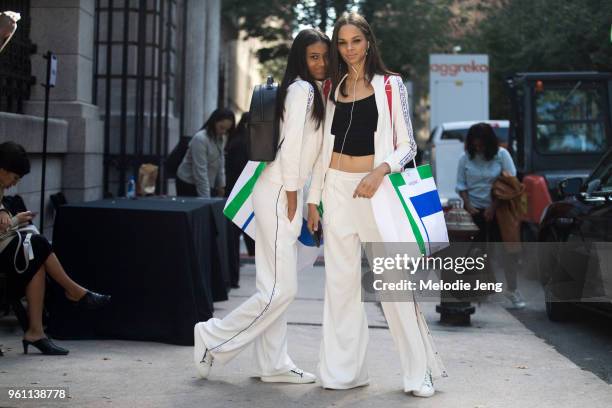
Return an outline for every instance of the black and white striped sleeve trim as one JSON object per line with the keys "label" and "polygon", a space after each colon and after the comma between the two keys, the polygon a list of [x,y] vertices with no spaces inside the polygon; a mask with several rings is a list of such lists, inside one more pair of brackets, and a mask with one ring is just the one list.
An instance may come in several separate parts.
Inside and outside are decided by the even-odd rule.
{"label": "black and white striped sleeve trim", "polygon": [[409,150],[405,156],[400,160],[400,165],[403,166],[413,158],[416,156],[417,146],[414,139],[413,130],[411,122],[407,90],[400,76],[394,76],[399,95],[403,118],[406,126],[409,145]]}

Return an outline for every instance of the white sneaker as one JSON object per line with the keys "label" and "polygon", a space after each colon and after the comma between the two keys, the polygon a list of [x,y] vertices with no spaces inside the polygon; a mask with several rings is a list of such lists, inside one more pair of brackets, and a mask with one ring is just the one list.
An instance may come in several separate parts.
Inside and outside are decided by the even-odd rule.
{"label": "white sneaker", "polygon": [[205,323],[200,322],[195,325],[194,330],[194,361],[198,375],[198,377],[203,379],[207,378],[211,370],[214,358],[213,357],[202,340],[198,332],[198,326]]}
{"label": "white sneaker", "polygon": [[518,290],[514,290],[516,291],[507,291],[505,292],[505,296],[509,299],[512,304],[511,308],[514,309],[521,309],[525,308],[526,304]]}
{"label": "white sneaker", "polygon": [[426,398],[434,395],[435,391],[431,374],[428,370],[425,376],[424,381],[419,390],[411,391],[414,396]]}
{"label": "white sneaker", "polygon": [[284,373],[276,375],[270,376],[261,376],[261,381],[266,382],[275,382],[290,383],[301,384],[314,383],[316,380],[316,376],[310,373],[304,371],[298,368],[295,368]]}

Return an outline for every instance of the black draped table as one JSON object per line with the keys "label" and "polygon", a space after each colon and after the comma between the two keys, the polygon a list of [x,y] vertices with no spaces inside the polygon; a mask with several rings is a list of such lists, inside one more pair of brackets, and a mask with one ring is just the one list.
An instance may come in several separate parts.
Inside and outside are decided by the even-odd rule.
{"label": "black draped table", "polygon": [[56,338],[108,338],[155,341],[186,345],[193,345],[193,327],[196,322],[206,320],[212,316],[214,301],[227,300],[227,287],[229,283],[226,226],[222,212],[225,201],[221,199],[174,198],[112,199],[60,206],[55,222],[53,238],[54,250],[69,275],[79,283],[92,290],[112,295],[112,304],[100,311],[89,312],[78,310],[68,303],[57,285],[50,287],[47,307],[49,311],[48,332]]}

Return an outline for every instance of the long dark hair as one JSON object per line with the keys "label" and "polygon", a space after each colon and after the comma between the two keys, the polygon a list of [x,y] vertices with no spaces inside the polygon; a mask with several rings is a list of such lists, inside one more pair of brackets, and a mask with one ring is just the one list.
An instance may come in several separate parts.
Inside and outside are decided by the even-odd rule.
{"label": "long dark hair", "polygon": [[471,126],[468,131],[465,142],[465,149],[471,159],[474,159],[477,152],[474,143],[477,138],[482,141],[484,149],[483,155],[485,160],[489,161],[493,159],[497,153],[499,148],[497,137],[492,127],[488,123],[481,122]]}
{"label": "long dark hair", "polygon": [[232,134],[236,126],[235,121],[235,115],[231,110],[223,108],[219,108],[214,111],[200,129],[201,130],[207,129],[206,130],[209,137],[219,137],[216,133],[215,125],[219,122],[223,120],[230,120],[232,124],[230,130],[229,128],[228,134]]}
{"label": "long dark hair", "polygon": [[318,30],[314,29],[304,29],[299,32],[292,44],[288,58],[285,72],[281,83],[277,91],[275,115],[276,113],[277,126],[283,118],[284,114],[284,105],[288,88],[298,76],[302,79],[310,83],[314,90],[314,107],[310,116],[316,121],[316,123],[318,129],[323,120],[325,113],[324,105],[319,88],[315,82],[317,80],[312,77],[308,69],[306,51],[307,47],[318,42],[324,42],[330,49],[330,40],[325,34]]}
{"label": "long dark hair", "polygon": [[0,168],[18,175],[22,177],[30,172],[30,163],[25,149],[20,145],[11,141],[0,143]]}
{"label": "long dark hair", "polygon": [[[366,55],[365,62],[365,79],[370,82],[375,74],[384,75],[397,75],[387,68],[382,60],[377,44],[376,38],[368,23],[364,17],[357,13],[352,12],[350,13],[345,13],[335,22],[332,38],[332,46],[330,50],[329,67],[329,72],[332,85],[330,94],[331,100],[335,102],[335,92],[344,75],[348,73],[348,66],[339,53],[338,48],[339,32],[342,27],[349,24],[357,27],[365,37],[369,44],[369,49]],[[346,91],[344,82],[340,89],[340,93],[344,96],[348,96]]]}

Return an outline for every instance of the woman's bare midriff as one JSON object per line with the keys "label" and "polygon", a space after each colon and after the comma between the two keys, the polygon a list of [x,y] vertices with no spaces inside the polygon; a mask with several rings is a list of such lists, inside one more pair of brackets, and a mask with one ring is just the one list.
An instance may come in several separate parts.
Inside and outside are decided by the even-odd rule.
{"label": "woman's bare midriff", "polygon": [[354,156],[342,154],[333,151],[329,168],[351,173],[364,173],[372,171],[374,162],[374,155],[362,156]]}

